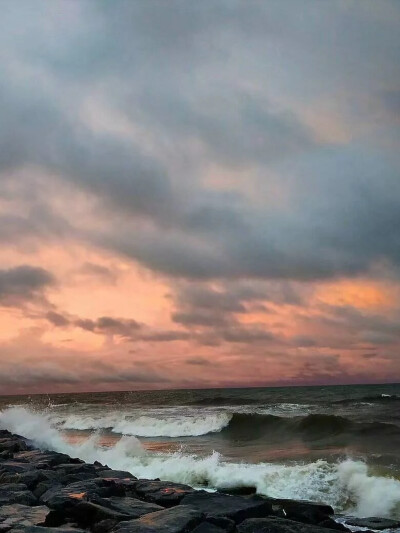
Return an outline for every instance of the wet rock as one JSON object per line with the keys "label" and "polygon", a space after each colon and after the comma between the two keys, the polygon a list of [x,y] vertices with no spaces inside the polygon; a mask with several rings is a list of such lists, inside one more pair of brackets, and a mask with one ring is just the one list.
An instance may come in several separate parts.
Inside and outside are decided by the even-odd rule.
{"label": "wet rock", "polygon": [[43,506],[31,507],[19,504],[14,504],[10,505],[5,505],[0,508],[0,524],[4,527],[16,528],[17,527],[34,526],[43,524],[49,511],[47,507]]}
{"label": "wet rock", "polygon": [[44,480],[47,478],[43,475],[42,470],[32,470],[30,471],[26,471],[18,474],[15,478],[16,482],[24,484],[31,490],[35,488],[39,482]]}
{"label": "wet rock", "polygon": [[199,525],[193,530],[192,529],[192,533],[226,533],[226,530],[219,527],[208,522],[204,522]]}
{"label": "wet rock", "polygon": [[56,486],[52,487],[40,496],[40,501],[53,509],[64,511],[76,505],[82,501],[89,501],[94,498],[115,496],[116,495],[123,495],[123,493],[115,484],[99,478],[96,479],[80,482],[70,484],[64,487]]}
{"label": "wet rock", "polygon": [[139,498],[151,503],[155,503],[164,507],[172,507],[179,504],[184,497],[192,493],[196,492],[194,489],[187,485],[163,481],[149,480],[138,480],[135,484],[135,491]]}
{"label": "wet rock", "polygon": [[248,518],[268,516],[272,511],[272,506],[270,502],[260,497],[245,498],[238,496],[234,496],[217,493],[210,493],[203,491],[196,491],[182,498],[182,504],[189,505],[202,512],[208,517],[227,517],[239,523]]}
{"label": "wet rock", "polygon": [[96,469],[94,465],[82,463],[62,463],[58,464],[54,467],[54,471],[59,472],[63,474],[75,474],[84,472],[87,473],[93,473],[94,477],[98,477]]}
{"label": "wet rock", "polygon": [[218,489],[218,492],[226,494],[235,495],[239,495],[246,496],[256,494],[256,488],[251,486],[239,486],[237,487],[228,487],[224,488],[224,487]]}
{"label": "wet rock", "polygon": [[275,517],[270,517],[268,518],[254,518],[243,521],[237,528],[238,533],[327,533],[337,531],[309,524],[302,523],[291,520],[287,520]]}
{"label": "wet rock", "polygon": [[164,509],[160,506],[132,498],[126,497],[114,497],[101,499],[91,502],[87,501],[83,501],[77,504],[71,511],[71,516],[81,525],[85,527],[104,520],[112,520],[116,522],[125,521],[139,518],[143,515],[159,511]]}
{"label": "wet rock", "polygon": [[346,519],[346,524],[352,526],[363,527],[371,529],[379,530],[396,528],[400,528],[400,520],[393,520],[385,518],[373,517],[369,517],[365,518]]}
{"label": "wet rock", "polygon": [[119,523],[112,531],[116,533],[185,533],[194,529],[203,520],[204,515],[189,506],[180,505],[173,508],[147,514],[138,519]]}
{"label": "wet rock", "polygon": [[25,526],[21,528],[17,528],[10,530],[10,533],[84,533],[83,530],[72,527],[66,526],[54,528],[49,527],[35,526],[29,526],[27,527]]}
{"label": "wet rock", "polygon": [[317,524],[321,527],[327,528],[338,531],[342,531],[349,532],[350,530],[341,523],[336,522],[333,518],[329,518]]}
{"label": "wet rock", "polygon": [[0,466],[0,471],[14,474],[28,472],[26,471],[33,470],[35,467],[31,464],[17,461],[13,460],[9,460],[2,462]]}
{"label": "wet rock", "polygon": [[327,519],[335,513],[332,507],[328,505],[320,503],[303,500],[279,499],[273,499],[267,498],[273,505],[274,512],[282,517],[282,513],[277,513],[278,510],[282,512],[285,518],[297,521],[316,525],[323,521],[329,520]]}
{"label": "wet rock", "polygon": [[106,520],[110,520],[115,523],[123,521],[131,520],[133,517],[128,514],[124,514],[117,511],[89,501],[82,501],[72,508],[70,510],[70,516],[74,518],[79,525],[86,528],[98,522]]}
{"label": "wet rock", "polygon": [[[13,488],[4,490],[0,485],[0,505],[16,504],[20,504],[28,506],[36,505],[37,500],[31,491],[26,489],[21,490]],[[11,486],[15,486],[13,483]],[[15,485],[19,486],[18,484]]]}
{"label": "wet rock", "polygon": [[117,470],[107,469],[97,470],[97,476],[100,477],[104,478],[123,479],[131,479],[136,480],[137,478],[130,473],[130,472]]}
{"label": "wet rock", "polygon": [[149,513],[159,511],[164,509],[159,505],[142,501],[135,498],[127,497],[111,497],[109,498],[104,498],[101,500],[103,505],[121,513],[131,516],[131,518],[138,518],[143,515]]}
{"label": "wet rock", "polygon": [[116,526],[118,522],[114,520],[110,519],[106,519],[108,520],[103,520],[97,523],[92,526],[91,531],[94,533],[108,533]]}
{"label": "wet rock", "polygon": [[20,462],[25,462],[31,465],[35,465],[36,468],[45,468],[54,467],[60,464],[66,463],[70,463],[71,459],[68,455],[57,452],[51,451],[41,451],[36,449],[32,450],[23,451],[14,455],[14,459]]}
{"label": "wet rock", "polygon": [[13,453],[12,451],[4,450],[5,451],[0,451],[0,462],[11,458],[13,457]]}
{"label": "wet rock", "polygon": [[18,452],[23,450],[27,450],[28,447],[25,441],[21,438],[21,439],[13,436],[7,437],[0,438],[0,451],[4,451],[13,453]]}
{"label": "wet rock", "polygon": [[61,484],[56,482],[53,480],[46,480],[40,482],[33,491],[34,496],[39,499],[47,492],[51,490],[59,490],[63,487],[62,486]]}
{"label": "wet rock", "polygon": [[7,483],[0,485],[0,493],[3,491],[26,491],[28,488],[26,484],[22,483]]}
{"label": "wet rock", "polygon": [[228,533],[232,533],[236,531],[236,525],[234,521],[226,517],[208,517],[206,521],[206,522],[214,525],[219,527]]}

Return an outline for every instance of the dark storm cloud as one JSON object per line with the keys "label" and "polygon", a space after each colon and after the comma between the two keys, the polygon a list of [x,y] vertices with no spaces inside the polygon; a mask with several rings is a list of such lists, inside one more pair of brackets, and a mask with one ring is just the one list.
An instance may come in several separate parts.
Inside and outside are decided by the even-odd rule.
{"label": "dark storm cloud", "polygon": [[45,289],[55,283],[55,280],[51,273],[44,269],[39,267],[35,267],[27,265],[23,265],[9,269],[0,270],[0,305],[18,305],[35,299],[40,296]]}
{"label": "dark storm cloud", "polygon": [[70,321],[68,318],[61,314],[57,312],[53,311],[50,311],[46,313],[45,318],[53,325],[57,327],[64,327],[70,325]]}
{"label": "dark storm cloud", "polygon": [[[292,279],[308,281],[367,272],[375,263],[384,262],[398,269],[400,262],[400,211],[399,158],[390,145],[394,131],[389,120],[376,125],[363,106],[366,101],[372,110],[384,100],[393,110],[400,81],[397,65],[400,39],[398,32],[399,10],[396,2],[343,2],[318,3],[306,1],[300,14],[296,2],[240,3],[204,1],[200,4],[175,0],[172,4],[135,2],[60,2],[48,16],[45,2],[33,11],[29,3],[5,3],[1,43],[7,54],[0,86],[0,103],[3,126],[0,133],[0,169],[5,180],[10,171],[33,165],[102,201],[97,216],[108,219],[107,228],[89,230],[75,221],[80,238],[126,255],[153,270],[175,277],[192,279],[237,278]],[[360,128],[362,136],[350,131],[348,143],[322,141],[302,116],[317,102],[333,104],[333,117]],[[257,200],[247,195],[246,183],[235,193],[219,192],[204,184],[203,175],[211,164],[230,172],[245,172],[248,188],[255,188]],[[0,232],[2,239],[10,242],[16,233],[33,231],[26,218],[13,217]],[[110,113],[108,129],[92,126],[84,111],[88,101],[95,105],[95,116]],[[283,205],[269,195],[274,186],[283,187]],[[112,128],[122,116],[127,124],[119,132]],[[19,34],[9,29],[22,25]],[[71,21],[66,32],[64,20]]]}
{"label": "dark storm cloud", "polygon": [[90,332],[123,336],[121,337],[131,338],[137,330],[141,327],[139,323],[132,319],[126,319],[104,316],[95,320],[87,319],[78,319],[73,322],[74,325]]}

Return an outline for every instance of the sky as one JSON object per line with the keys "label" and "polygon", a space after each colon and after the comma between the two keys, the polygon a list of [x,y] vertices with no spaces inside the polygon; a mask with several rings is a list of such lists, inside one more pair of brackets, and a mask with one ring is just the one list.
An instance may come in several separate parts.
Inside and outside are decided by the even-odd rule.
{"label": "sky", "polygon": [[396,0],[245,0],[112,0],[2,0],[0,30],[0,394],[44,392],[388,382],[400,381],[400,2]]}

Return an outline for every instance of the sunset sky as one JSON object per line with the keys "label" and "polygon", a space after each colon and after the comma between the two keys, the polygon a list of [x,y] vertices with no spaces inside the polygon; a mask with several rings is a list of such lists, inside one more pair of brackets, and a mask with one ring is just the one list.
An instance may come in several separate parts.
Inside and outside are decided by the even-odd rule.
{"label": "sunset sky", "polygon": [[0,8],[0,393],[6,393],[382,382],[400,382],[400,1],[370,0],[200,0],[4,0]]}

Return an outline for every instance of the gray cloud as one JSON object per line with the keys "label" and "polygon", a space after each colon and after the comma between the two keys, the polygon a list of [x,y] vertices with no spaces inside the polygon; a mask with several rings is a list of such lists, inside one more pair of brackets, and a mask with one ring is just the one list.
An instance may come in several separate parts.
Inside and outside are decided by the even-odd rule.
{"label": "gray cloud", "polygon": [[34,300],[42,296],[44,290],[56,282],[52,274],[43,268],[25,265],[20,266],[4,270],[0,270],[0,305],[17,305]]}
{"label": "gray cloud", "polygon": [[72,324],[76,326],[88,331],[105,334],[118,335],[122,337],[131,338],[136,331],[141,327],[139,323],[132,319],[126,319],[103,316],[95,320],[87,319],[76,319]]}
{"label": "gray cloud", "polygon": [[[93,242],[125,254],[158,271],[185,278],[247,277],[309,280],[366,272],[375,262],[385,260],[399,267],[397,227],[399,223],[398,157],[393,153],[383,153],[373,133],[346,146],[322,146],[301,118],[302,101],[310,88],[323,100],[331,96],[341,79],[346,102],[339,114],[351,114],[351,102],[366,90],[368,98],[376,98],[376,78],[393,88],[399,81],[394,66],[399,42],[394,22],[399,13],[394,3],[383,2],[378,12],[373,5],[343,8],[338,2],[327,5],[306,4],[304,9],[313,11],[313,23],[283,3],[237,5],[206,3],[200,7],[176,2],[175,9],[121,1],[113,12],[113,25],[107,3],[83,3],[68,12],[80,22],[57,42],[55,35],[61,22],[54,13],[46,31],[41,31],[40,13],[22,21],[28,38],[23,42],[2,28],[9,55],[1,88],[5,126],[0,140],[2,172],[28,165],[37,165],[95,196],[113,213],[106,232],[81,232]],[[210,163],[223,166],[226,172],[243,168],[258,189],[261,205],[252,205],[244,194],[227,195],[203,186],[200,177]],[[118,132],[94,132],[82,119],[83,100],[99,85],[99,101],[114,113],[122,112],[131,127],[143,133],[128,139]],[[275,186],[271,171],[289,191],[290,211],[269,203],[265,185]],[[7,2],[4,25],[20,19],[20,8]],[[39,82],[28,89],[24,78],[26,68],[38,72]],[[83,49],[76,51],[76,37],[84,34]],[[10,231],[23,231],[23,221],[15,222]],[[333,28],[340,28],[341,40],[336,40]],[[13,61],[20,65],[20,76],[16,75]],[[374,47],[368,45],[373,27]]]}

